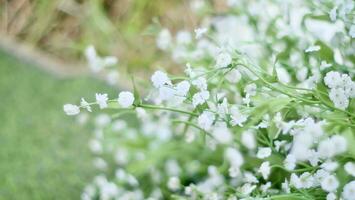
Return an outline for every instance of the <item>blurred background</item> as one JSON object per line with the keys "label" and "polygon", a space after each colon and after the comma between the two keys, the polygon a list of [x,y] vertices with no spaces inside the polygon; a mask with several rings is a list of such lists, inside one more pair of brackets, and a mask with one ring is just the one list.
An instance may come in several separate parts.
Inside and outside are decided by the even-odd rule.
{"label": "blurred background", "polygon": [[[83,54],[87,45],[94,45],[100,55],[112,55],[118,57],[120,70],[134,71],[142,74],[160,65],[167,65],[159,52],[155,47],[154,30],[151,26],[166,26],[171,30],[185,29],[191,31],[198,21],[199,15],[191,11],[200,1],[178,0],[26,0],[0,0],[0,101],[0,199],[78,199],[85,184],[90,181],[95,174],[95,170],[92,165],[92,158],[88,149],[88,139],[90,135],[90,127],[80,126],[73,119],[66,116],[62,110],[62,104],[70,102],[76,102],[81,96],[92,99],[94,92],[106,92],[110,95],[117,95],[117,89],[120,85],[110,87],[98,77],[89,74]],[[174,70],[174,66],[169,62],[169,69]],[[220,1],[215,1],[216,7],[220,6]],[[160,63],[154,63],[161,59]]]}

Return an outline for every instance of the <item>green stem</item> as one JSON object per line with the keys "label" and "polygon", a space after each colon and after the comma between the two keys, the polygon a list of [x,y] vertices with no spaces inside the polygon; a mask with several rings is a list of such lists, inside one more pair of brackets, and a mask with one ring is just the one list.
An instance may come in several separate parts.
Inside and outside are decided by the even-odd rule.
{"label": "green stem", "polygon": [[190,115],[196,117],[200,115],[197,114],[192,112],[181,110],[175,108],[163,107],[152,105],[144,104],[140,104],[135,107],[147,108],[146,109],[160,110],[164,110],[176,112]]}

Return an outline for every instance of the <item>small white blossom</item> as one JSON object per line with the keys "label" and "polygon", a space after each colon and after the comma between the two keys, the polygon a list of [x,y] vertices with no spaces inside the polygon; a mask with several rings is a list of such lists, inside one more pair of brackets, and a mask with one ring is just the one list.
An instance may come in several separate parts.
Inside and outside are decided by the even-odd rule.
{"label": "small white blossom", "polygon": [[349,34],[351,38],[355,38],[355,25],[353,25],[350,27]]}
{"label": "small white blossom", "polygon": [[329,88],[333,88],[337,87],[341,84],[340,80],[341,82],[341,74],[339,72],[331,71],[329,72],[328,72],[324,78],[324,82]]}
{"label": "small white blossom", "polygon": [[264,161],[266,162],[263,162],[258,170],[259,173],[261,173],[264,179],[267,180],[270,174],[271,169],[270,164],[268,161]]}
{"label": "small white blossom", "polygon": [[259,147],[257,154],[257,158],[262,159],[266,158],[270,156],[272,151],[271,148],[267,147],[263,147],[261,148]]}
{"label": "small white blossom", "polygon": [[89,104],[84,98],[81,98],[80,106],[84,107],[85,108],[90,112],[92,112],[91,106]]}
{"label": "small white blossom", "polygon": [[225,156],[226,158],[229,162],[231,166],[236,167],[238,168],[244,164],[244,159],[242,155],[239,150],[238,150],[234,148],[228,147],[225,151]]}
{"label": "small white blossom", "polygon": [[206,28],[198,28],[194,30],[196,37],[195,35],[196,39],[201,39],[199,38],[203,37],[203,35],[209,30]]}
{"label": "small white blossom", "polygon": [[133,105],[134,100],[134,96],[131,92],[125,91],[121,92],[120,92],[118,96],[118,102],[121,107],[126,108],[127,108]]}
{"label": "small white blossom", "polygon": [[296,159],[294,155],[290,154],[289,153],[284,161],[284,165],[287,170],[294,170],[296,166]]}
{"label": "small white blossom", "polygon": [[192,39],[191,33],[187,31],[183,30],[184,31],[179,31],[176,36],[176,42],[181,45],[186,45],[190,43],[191,43]]}
{"label": "small white blossom", "polygon": [[241,136],[241,141],[243,145],[249,149],[255,149],[257,144],[256,145],[256,140],[253,132],[248,130],[249,131],[244,131]]}
{"label": "small white blossom", "polygon": [[337,198],[335,194],[333,193],[328,193],[326,197],[326,200],[336,200]]}
{"label": "small white blossom", "polygon": [[167,186],[170,190],[175,191],[179,190],[181,185],[180,183],[180,179],[178,177],[172,176],[174,177],[170,177],[168,181]]}
{"label": "small white blossom", "polygon": [[233,140],[233,136],[231,132],[228,128],[226,123],[224,122],[217,122],[213,128],[211,134],[219,143],[223,144],[227,144],[232,142]]}
{"label": "small white blossom", "polygon": [[198,77],[198,78],[192,81],[192,85],[196,86],[199,90],[203,91],[207,90],[207,82],[205,78],[203,77]]}
{"label": "small white blossom", "polygon": [[271,185],[271,182],[267,182],[267,183],[260,186],[260,188],[263,193],[268,193],[266,192],[270,189]]}
{"label": "small white blossom", "polygon": [[63,109],[67,115],[76,115],[80,113],[80,110],[78,106],[71,104],[65,104],[63,107]]}
{"label": "small white blossom", "polygon": [[257,87],[255,83],[250,83],[252,84],[248,84],[244,89],[244,92],[250,96],[254,96],[256,95],[256,91]]}
{"label": "small white blossom", "polygon": [[290,187],[288,182],[286,178],[285,180],[282,184],[281,187],[282,185],[282,190],[286,193],[290,193],[291,191],[290,192]]}
{"label": "small white blossom", "polygon": [[236,126],[237,125],[242,127],[243,125],[243,123],[247,121],[247,115],[242,114],[239,110],[238,107],[234,106],[232,106],[231,109],[231,119],[232,117],[231,124],[232,126]]}
{"label": "small white blossom", "polygon": [[342,194],[342,196],[344,199],[345,200],[355,200],[355,181],[352,181],[348,183],[344,186]]}
{"label": "small white blossom", "polygon": [[176,87],[176,95],[185,97],[187,94],[190,88],[190,83],[187,81],[181,81],[183,82],[179,82],[176,86],[175,89]]}
{"label": "small white blossom", "polygon": [[334,21],[332,22],[336,21],[337,15],[337,7],[335,7],[329,12],[329,16],[331,20],[332,21]]}
{"label": "small white blossom", "polygon": [[204,111],[198,118],[198,125],[203,129],[207,131],[210,130],[213,123],[215,119],[215,114],[209,111]]}
{"label": "small white blossom", "polygon": [[247,183],[245,184],[240,188],[240,192],[244,195],[248,195],[254,191],[257,186],[255,185],[249,184],[251,183]]}
{"label": "small white blossom", "polygon": [[151,80],[155,88],[159,88],[164,85],[166,84],[171,85],[171,82],[166,73],[165,73],[161,71],[157,71],[152,75]]}
{"label": "small white blossom", "polygon": [[156,43],[158,48],[163,50],[167,50],[170,47],[172,38],[169,30],[168,29],[164,29],[162,30],[161,30],[157,38]]}
{"label": "small white blossom", "polygon": [[344,166],[345,171],[352,176],[355,177],[355,163],[353,162],[347,162]]}
{"label": "small white blossom", "polygon": [[321,183],[321,185],[322,189],[328,192],[332,192],[334,191],[338,188],[339,184],[338,180],[337,179],[334,175],[329,175],[323,179]]}
{"label": "small white blossom", "polygon": [[314,46],[309,46],[305,51],[306,53],[319,51],[321,48],[321,47],[317,45],[312,45]]}
{"label": "small white blossom", "polygon": [[230,177],[235,178],[240,174],[240,170],[239,167],[231,166],[228,170],[229,175]]}
{"label": "small white blossom", "polygon": [[334,171],[338,168],[339,164],[336,162],[328,160],[329,161],[324,162],[321,166],[321,168],[329,172],[333,172]]}
{"label": "small white blossom", "polygon": [[99,105],[100,109],[103,109],[108,107],[107,100],[108,102],[108,95],[106,94],[97,93],[95,94],[96,98],[96,101]]}
{"label": "small white blossom", "polygon": [[216,60],[216,67],[219,68],[224,68],[231,64],[232,63],[232,59],[231,55],[227,52],[222,52],[218,54]]}
{"label": "small white blossom", "polygon": [[194,107],[198,107],[196,106],[201,105],[204,103],[209,99],[210,95],[208,91],[203,91],[199,92],[193,95],[192,102]]}
{"label": "small white blossom", "polygon": [[321,61],[320,69],[323,70],[328,68],[332,66],[332,64],[328,63],[327,62],[323,60],[324,61]]}
{"label": "small white blossom", "polygon": [[241,80],[242,76],[240,72],[238,72],[240,71],[236,69],[232,69],[229,73],[227,73],[225,77],[229,82],[233,83],[237,83]]}
{"label": "small white blossom", "polygon": [[300,175],[302,176],[298,177],[296,174],[292,173],[291,176],[290,184],[294,186],[294,187],[298,189],[305,188],[311,188],[314,184],[314,177],[308,172],[306,172]]}

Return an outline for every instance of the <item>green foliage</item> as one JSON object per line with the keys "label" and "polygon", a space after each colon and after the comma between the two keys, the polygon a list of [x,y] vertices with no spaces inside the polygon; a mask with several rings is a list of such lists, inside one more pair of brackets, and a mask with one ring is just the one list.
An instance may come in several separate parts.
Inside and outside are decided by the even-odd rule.
{"label": "green foliage", "polygon": [[[83,77],[75,80],[59,80],[28,65],[20,62],[6,54],[0,52],[0,92],[1,96],[0,117],[0,199],[79,199],[84,184],[91,180],[94,170],[91,164],[91,157],[87,146],[87,142],[90,135],[88,129],[75,125],[75,121],[68,119],[62,111],[62,103],[76,99],[77,94],[90,95],[95,91],[105,89],[105,84]],[[81,88],[86,88],[84,92]]]}

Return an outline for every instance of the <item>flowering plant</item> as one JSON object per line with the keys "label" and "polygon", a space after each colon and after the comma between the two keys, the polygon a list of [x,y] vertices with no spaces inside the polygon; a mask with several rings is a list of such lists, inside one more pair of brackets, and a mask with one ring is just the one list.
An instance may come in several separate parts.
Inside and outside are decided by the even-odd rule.
{"label": "flowering plant", "polygon": [[213,15],[207,2],[197,0],[192,3],[193,9],[205,17],[204,23],[195,30],[195,39],[187,30],[179,31],[174,39],[168,29],[161,28],[157,36],[157,47],[171,55],[175,62],[186,65],[183,75],[171,75],[161,70],[154,72],[150,79],[153,87],[143,99],[138,92],[139,85],[134,84],[133,91],[121,91],[116,98],[108,98],[107,94],[96,93],[96,101],[89,103],[83,98],[80,105],[64,104],[64,111],[69,115],[78,115],[84,108],[91,112],[93,106],[114,111],[111,116],[105,114],[97,116],[95,134],[89,148],[98,156],[94,164],[103,171],[83,192],[82,199],[168,199],[328,199],[355,199],[355,148],[350,145],[355,142],[355,83],[352,79],[354,75],[355,48],[354,1],[237,1],[231,0],[227,1],[228,8],[223,15]]}

